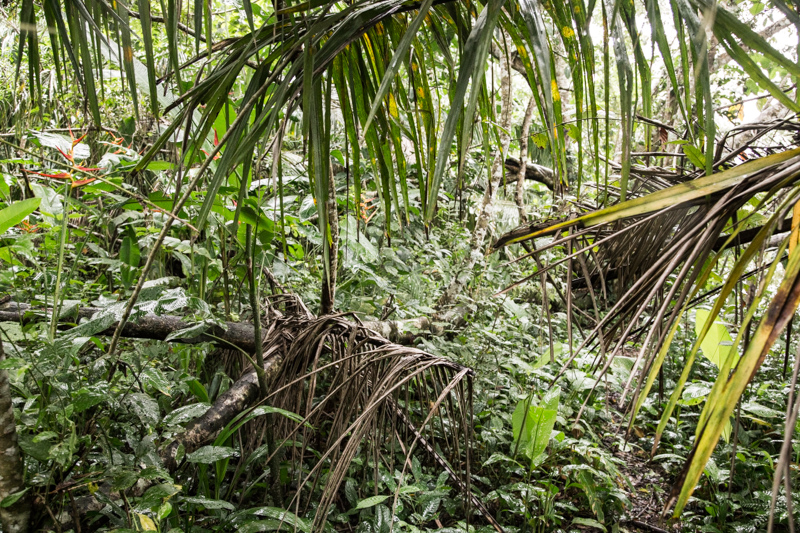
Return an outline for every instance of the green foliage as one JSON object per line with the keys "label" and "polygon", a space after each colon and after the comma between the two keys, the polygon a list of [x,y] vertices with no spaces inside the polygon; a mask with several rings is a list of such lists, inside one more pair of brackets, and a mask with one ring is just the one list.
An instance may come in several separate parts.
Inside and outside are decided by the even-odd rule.
{"label": "green foliage", "polygon": [[544,460],[543,456],[555,425],[560,394],[560,389],[556,388],[547,392],[538,405],[533,405],[533,398],[529,397],[519,402],[512,416],[512,420],[515,450],[519,450],[531,460],[531,466],[536,466]]}
{"label": "green foliage", "polygon": [[41,198],[31,198],[15,202],[0,211],[0,233],[3,233],[10,228],[20,223],[38,208],[41,202]]}
{"label": "green foliage", "polygon": [[701,342],[700,347],[705,357],[715,365],[720,368],[725,364],[729,357],[733,357],[733,364],[738,360],[738,354],[733,347],[733,340],[727,328],[723,323],[716,321],[707,328],[704,327],[709,318],[710,312],[705,309],[698,309],[696,312],[695,327],[695,332],[699,337],[704,329],[707,331]]}
{"label": "green foliage", "polygon": [[[795,51],[764,31],[782,16],[798,23],[796,11],[780,2],[719,5],[701,1],[606,3],[516,1],[460,2],[218,2],[102,3],[17,0],[0,15],[0,294],[31,306],[20,321],[0,323],[25,469],[25,489],[3,497],[2,508],[32,495],[57,517],[72,514],[72,499],[94,496],[103,508],[87,515],[84,530],[230,531],[352,530],[363,532],[492,530],[439,460],[450,447],[470,450],[471,463],[450,460],[449,465],[507,531],[620,530],[670,498],[666,479],[687,480],[680,500],[685,530],[764,530],[780,452],[791,379],[792,334],[781,336],[793,316],[797,247],[768,243],[796,206],[796,150],[761,157],[793,144],[794,124],[773,128],[757,150],[732,153],[744,99],[765,93],[791,110],[798,107],[788,88],[800,74]],[[475,369],[472,405],[442,401],[428,426],[431,452],[417,441],[413,454],[397,443],[411,437],[388,409],[338,481],[339,443],[331,444],[340,420],[333,414],[312,426],[304,413],[278,408],[272,396],[238,413],[196,450],[177,449],[177,468],[166,469],[159,452],[217,402],[253,361],[205,342],[227,322],[263,320],[265,332],[289,319],[283,292],[297,295],[313,312],[326,305],[362,320],[431,318],[446,335],[415,339],[417,346]],[[531,240],[542,263],[524,261],[513,247],[487,256],[470,241],[486,197],[493,195],[491,230],[496,237],[521,225],[519,206],[533,219],[501,243]],[[508,156],[551,169],[555,192],[526,182],[518,205],[512,186],[486,186],[493,163]],[[127,311],[133,324],[145,313],[182,317],[188,326],[159,341],[132,338],[110,343],[109,330]],[[498,154],[498,60],[514,68],[511,153]],[[452,280],[472,278],[457,300],[458,320],[444,320],[436,299]],[[474,440],[465,443],[449,422],[454,412],[470,413]],[[520,154],[522,112],[534,101],[527,153]],[[330,508],[317,513],[327,483],[342,482]],[[774,519],[783,527],[791,513],[780,490]],[[423,397],[441,392],[422,380],[412,380],[411,391]],[[272,430],[290,423],[299,428],[287,441],[274,440]],[[737,246],[737,234],[760,227],[754,241]],[[328,338],[326,348],[352,349],[352,340]],[[308,409],[327,398],[308,387]],[[463,259],[480,255],[479,267],[465,273]],[[699,301],[717,295],[710,308],[691,311]],[[322,391],[346,386],[319,378]],[[653,273],[644,267],[670,263],[674,268]],[[88,306],[102,309],[91,318],[80,314]],[[724,54],[738,65],[712,62]]]}

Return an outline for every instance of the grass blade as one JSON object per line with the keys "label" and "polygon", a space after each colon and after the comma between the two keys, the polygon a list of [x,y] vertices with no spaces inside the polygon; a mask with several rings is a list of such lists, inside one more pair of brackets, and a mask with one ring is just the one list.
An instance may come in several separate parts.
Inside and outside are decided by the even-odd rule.
{"label": "grass blade", "polygon": [[141,17],[142,35],[144,42],[146,66],[147,66],[148,83],[150,95],[150,104],[151,112],[154,117],[158,117],[158,101],[155,71],[155,62],[151,18],[150,0],[138,0],[139,13]]}

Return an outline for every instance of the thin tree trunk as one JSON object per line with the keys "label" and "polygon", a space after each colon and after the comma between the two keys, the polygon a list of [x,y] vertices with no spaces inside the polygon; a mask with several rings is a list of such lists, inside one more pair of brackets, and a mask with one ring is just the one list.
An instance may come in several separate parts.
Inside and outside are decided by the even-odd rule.
{"label": "thin tree trunk", "polygon": [[321,315],[332,314],[335,309],[335,298],[338,264],[338,242],[339,238],[338,217],[338,213],[336,199],[335,180],[332,176],[329,182],[329,198],[326,208],[328,212],[328,218],[331,234],[331,239],[329,261],[329,275],[323,279],[321,311]]}
{"label": "thin tree trunk", "polygon": [[519,214],[519,225],[524,224],[527,220],[527,214],[524,202],[524,186],[527,167],[528,137],[529,137],[532,117],[536,104],[535,98],[532,96],[529,101],[523,121],[521,131],[520,142],[520,161],[515,192],[515,201],[517,205]]}
{"label": "thin tree trunk", "polygon": [[[0,457],[0,501],[24,489],[24,465],[18,442],[8,374],[5,369],[0,369],[0,414]],[[21,533],[29,530],[30,508],[30,502],[26,493],[13,504],[7,507],[0,507],[0,522],[4,533]],[[0,361],[5,360],[2,343],[0,339]]]}
{"label": "thin tree trunk", "polygon": [[[713,37],[709,43],[709,68],[710,74],[713,74],[729,63],[732,59],[730,55],[720,46],[716,37]],[[781,17],[775,22],[758,32],[759,36],[766,40],[770,39],[780,32],[790,27],[792,23],[789,19]],[[745,51],[749,51],[750,47],[746,43],[742,43],[742,46]]]}
{"label": "thin tree trunk", "polygon": [[498,186],[503,177],[504,171],[505,158],[510,142],[509,132],[511,111],[513,106],[509,68],[510,60],[507,56],[499,60],[502,105],[500,121],[500,145],[495,155],[491,173],[491,179],[485,192],[481,208],[470,243],[470,252],[461,267],[460,271],[453,279],[440,297],[437,303],[437,308],[447,307],[455,302],[457,295],[461,293],[473,276],[473,268],[483,257],[482,249],[494,211],[494,200]]}

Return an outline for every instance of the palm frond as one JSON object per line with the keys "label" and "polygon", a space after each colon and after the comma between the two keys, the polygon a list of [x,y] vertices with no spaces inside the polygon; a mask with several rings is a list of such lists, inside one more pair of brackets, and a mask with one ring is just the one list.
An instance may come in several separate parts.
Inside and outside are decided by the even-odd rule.
{"label": "palm frond", "polygon": [[[405,473],[415,449],[423,447],[446,464],[457,485],[467,492],[468,505],[476,505],[469,494],[471,423],[471,370],[416,349],[392,344],[368,329],[350,322],[342,315],[329,315],[312,321],[288,319],[272,327],[265,345],[265,355],[281,350],[278,345],[286,346],[283,364],[271,387],[272,391],[266,400],[276,407],[300,414],[304,418],[301,424],[284,419],[274,435],[283,442],[299,438],[305,445],[291,449],[292,462],[299,465],[308,460],[312,449],[317,456],[316,465],[306,473],[299,472],[298,486],[311,488],[325,482],[316,513],[315,528],[322,526],[354,459],[372,457],[375,470],[382,462],[392,472],[399,467]],[[307,506],[313,502],[298,493],[292,505]],[[395,453],[386,452],[393,449],[405,457],[401,466]],[[289,341],[286,336],[288,330],[294,330]]]}
{"label": "palm frond", "polygon": [[[653,447],[654,453],[694,363],[694,356],[722,306],[776,230],[785,227],[786,217],[800,197],[800,149],[795,148],[740,164],[717,173],[687,181],[571,219],[522,226],[499,238],[493,248],[553,236],[555,240],[548,247],[577,244],[578,250],[559,262],[576,257],[593,268],[586,270],[581,287],[591,287],[598,293],[613,283],[615,296],[606,300],[605,313],[561,370],[567,369],[580,350],[597,343],[606,361],[598,360],[598,383],[626,342],[644,335],[629,381],[619,401],[622,406],[637,371],[641,370],[630,407],[631,425],[655,381],[681,319],[697,301],[710,275],[733,243],[743,247],[721,289],[707,294],[717,297],[708,322],[684,362],[683,372],[663,413]],[[727,360],[698,423],[698,439],[674,490],[669,506],[676,503],[675,516],[681,512],[720,436],[722,428],[741,395],[797,307],[795,248],[788,258],[780,288],[771,301],[753,337],[748,339],[741,361]],[[734,346],[741,343],[780,261],[789,238],[784,234],[778,251],[748,308]],[[764,225],[751,230],[750,216],[738,216],[742,207],[750,201],[756,212],[772,204],[772,214]],[[557,266],[553,263],[505,290]],[[746,232],[749,240],[741,239]]]}

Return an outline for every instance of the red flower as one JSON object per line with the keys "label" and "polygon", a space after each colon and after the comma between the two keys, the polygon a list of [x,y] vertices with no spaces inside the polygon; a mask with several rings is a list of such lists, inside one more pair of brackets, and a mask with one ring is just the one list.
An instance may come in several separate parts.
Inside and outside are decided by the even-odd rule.
{"label": "red flower", "polygon": [[72,175],[66,172],[62,172],[54,174],[50,174],[23,169],[25,172],[38,175],[45,177],[56,179],[70,179]]}
{"label": "red flower", "polygon": [[69,162],[74,163],[74,157],[71,150],[69,154],[64,152],[64,151],[57,147],[56,148]]}

